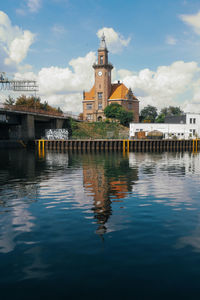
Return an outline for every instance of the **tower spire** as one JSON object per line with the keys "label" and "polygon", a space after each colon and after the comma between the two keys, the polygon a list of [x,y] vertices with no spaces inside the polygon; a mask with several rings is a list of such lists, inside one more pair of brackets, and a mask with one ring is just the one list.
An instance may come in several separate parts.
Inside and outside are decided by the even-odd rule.
{"label": "tower spire", "polygon": [[101,38],[99,50],[103,50],[106,49],[107,51],[107,46],[106,45],[104,31]]}

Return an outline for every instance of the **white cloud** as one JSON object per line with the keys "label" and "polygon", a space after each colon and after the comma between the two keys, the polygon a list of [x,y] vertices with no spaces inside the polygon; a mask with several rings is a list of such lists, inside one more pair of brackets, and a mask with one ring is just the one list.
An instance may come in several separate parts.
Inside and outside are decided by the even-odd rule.
{"label": "white cloud", "polygon": [[21,63],[26,57],[29,49],[34,40],[34,34],[27,30],[24,31],[17,26],[12,26],[11,22],[8,16],[2,11],[0,11],[0,49],[4,54],[4,58],[3,56],[0,60],[3,59],[3,63],[1,60],[1,64],[10,65],[15,64],[17,65]]}
{"label": "white cloud", "polygon": [[65,111],[82,112],[82,94],[83,90],[91,90],[94,76],[92,65],[96,61],[96,56],[94,52],[90,52],[84,57],[80,57],[73,59],[69,62],[69,67],[64,68],[60,68],[55,66],[51,66],[50,68],[43,68],[36,74],[29,72],[23,74],[21,73],[15,73],[15,79],[24,79],[37,80],[39,85],[39,93],[42,99],[48,101],[50,105],[57,107],[59,106]]}
{"label": "white cloud", "polygon": [[65,30],[64,26],[56,24],[51,28],[53,29],[51,29],[54,34],[57,35],[62,35],[66,32],[66,28]]}
{"label": "white cloud", "polygon": [[[182,61],[178,61],[168,66],[159,66],[155,72],[148,69],[144,69],[137,73],[132,72],[129,70],[114,70],[115,77],[123,81],[127,87],[131,87],[140,101],[140,108],[141,108],[149,104],[160,108],[171,105],[181,106],[187,111],[192,111],[192,104],[200,103],[200,80],[196,80],[199,70],[197,63],[193,62],[186,63]],[[69,62],[69,67],[64,68],[60,68],[53,66],[49,68],[43,68],[36,74],[29,72],[23,75],[19,73],[15,75],[17,79],[34,79],[38,81],[39,85],[41,98],[48,101],[52,106],[59,106],[65,111],[82,112],[82,91],[85,90],[87,91],[91,89],[94,78],[94,72],[92,68],[92,64],[96,59],[95,52],[90,52],[84,57],[80,57]],[[184,101],[184,94],[188,92],[189,90],[192,98]],[[200,113],[200,106],[195,105],[196,109],[199,108]],[[176,99],[181,99],[181,105]]]}
{"label": "white cloud", "polygon": [[188,25],[192,27],[195,32],[199,35],[200,35],[200,10],[197,14],[189,15],[180,15],[181,20],[184,22]]}
{"label": "white cloud", "polygon": [[21,8],[17,8],[16,11],[17,14],[23,16],[27,15],[26,14],[25,10]]}
{"label": "white cloud", "polygon": [[99,38],[100,40],[104,32],[104,34],[106,39],[106,43],[109,49],[112,53],[117,53],[121,51],[124,47],[127,47],[131,39],[130,37],[126,39],[119,33],[117,32],[112,28],[105,27],[103,28],[98,30],[97,35]]}
{"label": "white cloud", "polygon": [[27,3],[27,4],[29,11],[33,13],[38,12],[39,8],[40,10],[41,4],[41,0],[28,0]]}
{"label": "white cloud", "polygon": [[32,44],[34,39],[34,35],[29,31],[25,31],[20,35],[22,36],[17,37],[12,41],[10,45],[8,55],[9,53],[9,58],[6,59],[5,63],[8,64],[14,62],[18,64],[25,58],[31,45]]}
{"label": "white cloud", "polygon": [[[139,107],[143,107],[147,105],[153,105],[158,107],[159,109],[165,106],[174,105],[181,105],[176,102],[178,96],[179,97],[188,91],[194,92],[194,88],[195,76],[200,71],[196,62],[190,62],[186,63],[182,61],[177,61],[169,66],[162,66],[158,67],[156,71],[152,71],[148,69],[144,69],[140,71],[137,75],[130,75],[120,78],[127,86],[132,88],[136,95],[141,101]],[[117,74],[121,75],[120,70]],[[189,102],[194,99],[188,99]]]}
{"label": "white cloud", "polygon": [[55,107],[60,107],[65,112],[79,113],[82,112],[82,93],[67,93],[69,94],[61,95],[56,94],[44,96],[43,99],[44,100],[48,101],[49,104]]}
{"label": "white cloud", "polygon": [[[31,66],[21,64],[27,55],[30,47],[34,40],[34,34],[29,31],[20,29],[19,27],[12,25],[9,18],[4,12],[0,11],[0,54],[0,64],[1,68],[6,67],[5,63],[12,65],[13,63],[18,69],[15,78],[20,79],[24,79],[37,80],[39,87],[39,94],[43,100],[47,100],[52,106],[59,106],[63,109],[69,111],[78,112],[82,112],[82,91],[91,89],[94,78],[94,71],[92,66],[96,59],[96,53],[90,52],[83,57],[79,57],[71,60],[66,68],[60,68],[56,66],[52,66],[48,68],[41,68],[37,74],[31,73]],[[123,81],[127,87],[131,87],[136,95],[139,99],[141,108],[149,104],[157,106],[159,108],[170,105],[179,105],[176,101],[181,99],[181,103],[189,110],[192,104],[198,104],[200,97],[200,81],[197,81],[196,76],[198,75],[199,69],[196,62],[189,62],[177,61],[168,66],[159,66],[155,72],[149,69],[144,69],[137,73],[130,70],[123,69],[119,70],[113,69],[113,77]],[[119,51],[123,47],[128,45],[130,39],[125,39],[111,28],[103,28],[97,33],[100,38],[104,31],[109,49],[113,47]],[[191,99],[184,98],[188,91],[191,95]]]}
{"label": "white cloud", "polygon": [[174,37],[170,36],[167,36],[166,39],[166,43],[170,45],[174,45],[178,42],[177,41]]}
{"label": "white cloud", "polygon": [[28,13],[27,12],[33,13],[37,13],[41,7],[41,4],[42,0],[23,0],[22,4],[21,2],[21,7],[20,7],[16,9],[16,13],[19,15],[24,16]]}
{"label": "white cloud", "polygon": [[90,89],[93,77],[93,72],[92,65],[96,59],[95,52],[90,52],[84,57],[80,57],[76,59],[72,59],[69,63],[72,69],[68,67],[64,68],[59,68],[53,66],[49,68],[43,68],[38,72],[38,77],[41,93],[46,94],[56,93],[75,92],[79,92],[85,89]]}

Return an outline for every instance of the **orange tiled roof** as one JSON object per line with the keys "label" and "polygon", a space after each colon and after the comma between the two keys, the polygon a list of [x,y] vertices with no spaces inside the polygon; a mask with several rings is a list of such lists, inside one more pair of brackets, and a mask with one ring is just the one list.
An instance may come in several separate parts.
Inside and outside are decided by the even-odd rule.
{"label": "orange tiled roof", "polygon": [[84,100],[94,100],[95,98],[95,86],[93,86],[91,90],[89,92],[85,92],[85,96]]}
{"label": "orange tiled roof", "polygon": [[[129,91],[127,87],[122,83],[111,84],[111,93],[109,99],[112,100],[123,99],[127,99],[127,95]],[[85,92],[85,96],[84,100],[94,100],[95,98],[95,84],[89,92]],[[137,99],[133,94],[133,99],[137,100]]]}
{"label": "orange tiled roof", "polygon": [[[127,99],[127,97],[126,97],[129,91],[127,87],[122,83],[115,83],[117,84],[112,84],[111,87],[111,93],[109,99],[112,100],[123,99]],[[137,100],[137,99],[133,94],[133,99]]]}

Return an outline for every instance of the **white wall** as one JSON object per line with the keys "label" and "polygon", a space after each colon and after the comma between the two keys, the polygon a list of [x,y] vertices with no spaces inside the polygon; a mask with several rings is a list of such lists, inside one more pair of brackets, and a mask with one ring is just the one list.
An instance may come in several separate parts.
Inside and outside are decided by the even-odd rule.
{"label": "white wall", "polygon": [[163,133],[165,139],[170,139],[174,137],[175,136],[179,139],[183,139],[196,138],[196,133],[200,138],[200,114],[195,114],[187,113],[186,116],[186,124],[178,124],[158,123],[131,123],[130,126],[130,138],[134,136],[135,136],[135,132],[144,131],[146,132],[146,137],[149,131],[157,130]]}

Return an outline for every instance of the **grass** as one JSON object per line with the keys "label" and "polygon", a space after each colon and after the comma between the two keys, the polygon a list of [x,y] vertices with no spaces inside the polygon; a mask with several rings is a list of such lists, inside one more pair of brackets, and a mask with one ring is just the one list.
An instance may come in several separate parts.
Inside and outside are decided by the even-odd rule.
{"label": "grass", "polygon": [[118,123],[114,122],[109,123],[105,122],[78,122],[72,121],[71,124],[72,136],[70,136],[74,139],[79,139],[83,138],[84,139],[88,138],[95,139],[102,139],[111,138],[109,139],[127,138],[129,134],[129,128],[123,126]]}

